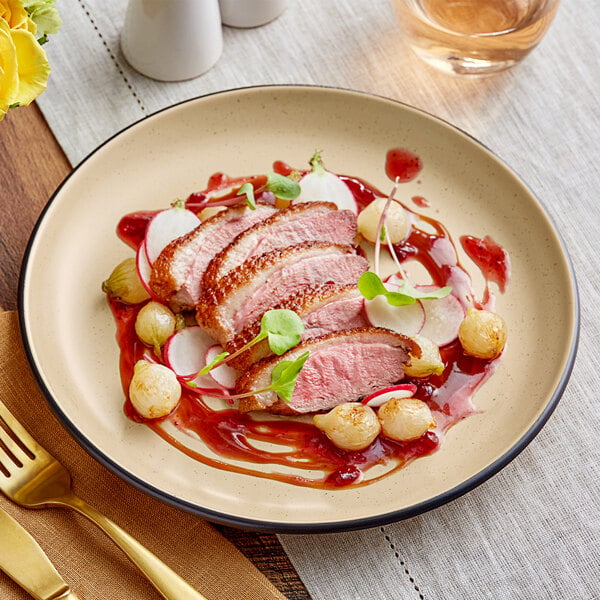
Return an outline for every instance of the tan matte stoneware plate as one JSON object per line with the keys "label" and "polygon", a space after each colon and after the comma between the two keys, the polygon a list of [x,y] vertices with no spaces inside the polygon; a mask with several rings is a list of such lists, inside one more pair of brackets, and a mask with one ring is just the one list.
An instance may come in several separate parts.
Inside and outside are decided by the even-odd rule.
{"label": "tan matte stoneware plate", "polygon": [[[376,526],[418,514],[452,500],[489,478],[517,455],[537,434],[560,399],[572,368],[578,338],[578,308],[576,287],[566,250],[545,211],[523,182],[489,150],[455,127],[415,109],[384,98],[344,90],[298,86],[272,86],[228,91],[179,104],[134,124],[105,143],[77,167],[56,192],[41,217],[30,242],[22,271],[20,306],[23,337],[33,369],[54,410],[71,433],[92,455],[126,480],[161,499],[215,521],[251,528],[284,532],[338,531]],[[126,212],[167,207],[172,200],[204,188],[210,175],[220,170],[234,176],[268,172],[276,159],[303,168],[316,149],[321,149],[328,170],[359,177],[388,192],[390,184],[383,169],[387,150],[400,147],[419,154],[425,167],[417,180],[402,185],[399,200],[423,195],[431,205],[422,211],[443,221],[456,241],[460,235],[491,236],[511,254],[512,276],[506,293],[497,295],[497,310],[508,323],[509,341],[496,373],[474,396],[479,412],[451,428],[440,450],[372,485],[332,491],[307,488],[205,466],[163,441],[150,429],[124,417],[114,322],[100,285],[117,263],[132,253],[115,235],[116,224]],[[482,291],[477,269],[459,248],[460,259]]]}

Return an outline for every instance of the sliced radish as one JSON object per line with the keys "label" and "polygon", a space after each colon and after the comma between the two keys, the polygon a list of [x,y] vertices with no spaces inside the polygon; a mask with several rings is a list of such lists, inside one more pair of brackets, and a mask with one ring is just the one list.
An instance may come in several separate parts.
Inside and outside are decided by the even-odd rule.
{"label": "sliced radish", "polygon": [[176,373],[184,385],[194,384],[193,387],[212,389],[222,389],[209,374],[197,377],[194,375],[206,365],[206,355],[209,348],[214,345],[214,341],[204,330],[197,326],[192,326],[177,331],[168,339],[163,348],[163,354],[166,365]]}
{"label": "sliced radish", "polygon": [[417,387],[413,384],[398,384],[398,385],[387,387],[377,391],[365,397],[362,401],[362,403],[371,407],[378,407],[393,398],[408,398],[413,397],[417,390]]}
{"label": "sliced radish", "polygon": [[168,243],[195,229],[201,222],[195,213],[181,206],[175,206],[159,212],[149,223],[146,232],[145,241],[146,253],[150,264],[153,264]]}
{"label": "sliced radish", "polygon": [[[364,304],[367,317],[371,325],[388,329],[406,335],[414,335],[420,332],[425,322],[425,313],[420,301],[408,305],[400,306],[393,306],[389,304],[384,296],[378,296],[372,300],[365,300]],[[396,291],[399,287],[392,275],[384,284],[388,291]]]}
{"label": "sliced radish", "polygon": [[[226,364],[215,367],[211,370],[209,375],[213,378],[216,383],[224,388],[230,390],[234,388],[237,377],[237,373],[235,369]],[[210,364],[215,358],[215,357],[223,352],[223,347],[218,344],[215,344],[207,350],[205,358],[205,364]]]}
{"label": "sliced radish", "polygon": [[325,201],[335,203],[340,210],[350,210],[356,214],[358,213],[358,208],[354,196],[344,181],[334,174],[324,170],[314,171],[307,174],[300,180],[301,192],[294,202],[296,203],[318,201]]}
{"label": "sliced radish", "polygon": [[144,241],[142,241],[137,250],[136,257],[136,266],[140,280],[143,286],[150,295],[154,296],[149,284],[152,268],[148,260]]}
{"label": "sliced radish", "polygon": [[[425,322],[419,334],[430,339],[440,346],[444,346],[450,343],[456,339],[458,335],[458,329],[465,316],[465,311],[459,299],[451,293],[443,298],[428,300],[420,300],[425,312]],[[415,286],[421,291],[433,291],[440,288],[436,286]]]}

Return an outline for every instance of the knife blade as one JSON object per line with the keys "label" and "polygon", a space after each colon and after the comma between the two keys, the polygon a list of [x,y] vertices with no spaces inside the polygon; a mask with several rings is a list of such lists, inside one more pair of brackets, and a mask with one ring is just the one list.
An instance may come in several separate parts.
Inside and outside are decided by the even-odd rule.
{"label": "knife blade", "polygon": [[59,574],[35,539],[14,519],[0,507],[0,569],[37,600],[78,600],[78,598]]}

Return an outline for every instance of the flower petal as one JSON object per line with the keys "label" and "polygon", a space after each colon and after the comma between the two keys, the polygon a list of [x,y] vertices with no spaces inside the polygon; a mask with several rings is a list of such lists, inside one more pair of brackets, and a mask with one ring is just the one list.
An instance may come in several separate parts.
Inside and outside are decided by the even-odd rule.
{"label": "flower petal", "polygon": [[19,87],[17,57],[15,45],[14,45],[9,27],[6,21],[0,18],[0,121],[2,119],[11,105],[15,103]]}
{"label": "flower petal", "polygon": [[33,34],[24,30],[11,30],[12,37],[16,50],[17,55],[19,86],[16,102],[18,102],[22,105],[28,105],[45,90],[47,81],[50,71],[50,67],[44,50],[36,40]]}
{"label": "flower petal", "polygon": [[0,17],[6,21],[11,29],[23,29],[35,34],[37,27],[30,17],[20,0],[0,0]]}

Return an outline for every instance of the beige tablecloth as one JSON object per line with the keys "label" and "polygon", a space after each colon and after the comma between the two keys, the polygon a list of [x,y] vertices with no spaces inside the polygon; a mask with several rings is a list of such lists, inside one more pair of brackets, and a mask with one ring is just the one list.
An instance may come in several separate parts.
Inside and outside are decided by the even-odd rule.
{"label": "beige tablecloth", "polygon": [[275,83],[323,84],[372,92],[409,103],[450,121],[478,138],[520,173],[555,220],[571,254],[579,283],[583,313],[579,355],[569,386],[553,417],[532,444],[498,475],[464,497],[424,515],[394,525],[352,533],[311,536],[282,535],[280,539],[315,600],[387,599],[428,600],[475,598],[522,599],[543,598],[589,600],[600,597],[598,574],[600,562],[600,453],[597,440],[600,423],[597,398],[599,389],[600,289],[598,174],[600,127],[600,40],[600,9],[590,0],[570,0],[562,4],[555,22],[539,47],[519,67],[488,79],[472,80],[450,77],[430,69],[409,53],[396,26],[389,0],[293,1],[282,16],[270,24],[254,30],[224,29],[224,53],[214,68],[200,78],[180,83],[156,83],[132,71],[121,56],[118,40],[125,4],[122,0],[57,0],[65,25],[46,47],[54,71],[39,104],[71,161],[76,164],[100,143],[125,126],[172,103],[203,94],[241,86]]}

